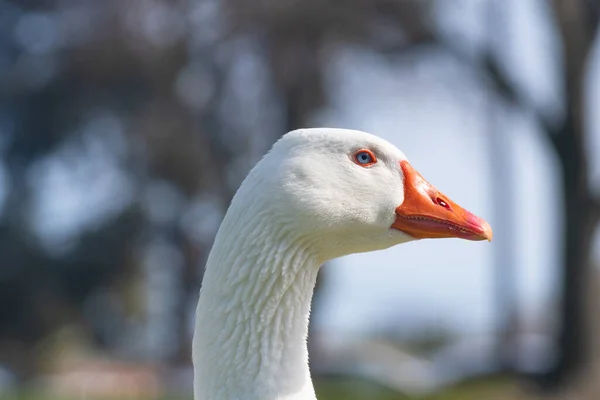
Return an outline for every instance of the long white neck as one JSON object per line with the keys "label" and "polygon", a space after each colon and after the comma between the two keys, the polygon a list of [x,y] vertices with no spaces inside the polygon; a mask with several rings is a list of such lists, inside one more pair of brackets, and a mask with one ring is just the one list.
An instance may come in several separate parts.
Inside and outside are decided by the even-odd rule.
{"label": "long white neck", "polygon": [[252,207],[242,210],[233,204],[222,224],[208,260],[197,310],[193,350],[194,374],[194,394],[196,400],[314,400],[315,396],[308,366],[307,338],[310,309],[313,291],[320,262],[310,251],[307,243],[286,228],[285,224],[274,223],[273,216]]}

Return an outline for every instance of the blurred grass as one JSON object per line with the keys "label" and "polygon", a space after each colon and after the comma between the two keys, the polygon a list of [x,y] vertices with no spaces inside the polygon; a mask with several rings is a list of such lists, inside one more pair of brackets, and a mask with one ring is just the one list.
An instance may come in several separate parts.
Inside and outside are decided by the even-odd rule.
{"label": "blurred grass", "polygon": [[[497,378],[467,382],[449,388],[438,393],[416,398],[403,396],[394,391],[369,382],[355,379],[339,379],[315,380],[315,386],[318,400],[450,400],[531,400],[531,398],[518,394],[518,389],[515,383],[507,379]],[[105,400],[82,397],[70,399],[40,394],[21,394],[0,396],[0,400],[82,400]],[[163,400],[192,400],[191,398],[178,396],[166,396]]]}
{"label": "blurred grass", "polygon": [[518,386],[512,381],[504,378],[489,378],[482,380],[475,380],[456,385],[436,393],[418,397],[410,397],[401,395],[394,391],[369,382],[357,380],[341,380],[314,382],[318,400],[363,400],[367,399],[374,400],[532,400],[519,394]]}

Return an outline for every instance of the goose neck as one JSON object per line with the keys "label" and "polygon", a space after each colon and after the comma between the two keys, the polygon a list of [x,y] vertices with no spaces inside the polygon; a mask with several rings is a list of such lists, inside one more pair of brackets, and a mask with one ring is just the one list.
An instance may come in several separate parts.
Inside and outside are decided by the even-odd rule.
{"label": "goose neck", "polygon": [[308,364],[307,337],[312,296],[320,263],[307,242],[281,225],[274,224],[268,215],[245,224],[233,223],[226,215],[208,260],[196,316],[196,327],[193,347],[195,400],[245,399],[278,400],[315,400]]}

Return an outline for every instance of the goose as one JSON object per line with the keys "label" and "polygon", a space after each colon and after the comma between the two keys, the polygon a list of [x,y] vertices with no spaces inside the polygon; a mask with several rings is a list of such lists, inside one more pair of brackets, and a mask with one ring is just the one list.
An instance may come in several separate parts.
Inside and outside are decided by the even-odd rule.
{"label": "goose", "polygon": [[316,400],[308,364],[307,336],[312,295],[319,267],[327,261],[349,254],[379,250],[414,240],[429,238],[458,238],[470,240],[492,240],[492,229],[488,223],[459,206],[425,180],[411,165],[403,153],[390,143],[374,135],[356,130],[326,128],[297,129],[283,135],[249,173],[234,196],[219,228],[208,258],[197,307],[192,348],[195,400]]}

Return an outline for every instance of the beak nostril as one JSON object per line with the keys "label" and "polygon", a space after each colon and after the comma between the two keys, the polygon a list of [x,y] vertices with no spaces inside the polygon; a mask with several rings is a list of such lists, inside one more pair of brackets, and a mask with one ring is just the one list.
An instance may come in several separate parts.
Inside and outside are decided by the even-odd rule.
{"label": "beak nostril", "polygon": [[449,209],[450,208],[448,203],[446,201],[439,197],[437,197],[435,201],[436,201],[437,204],[447,209]]}

